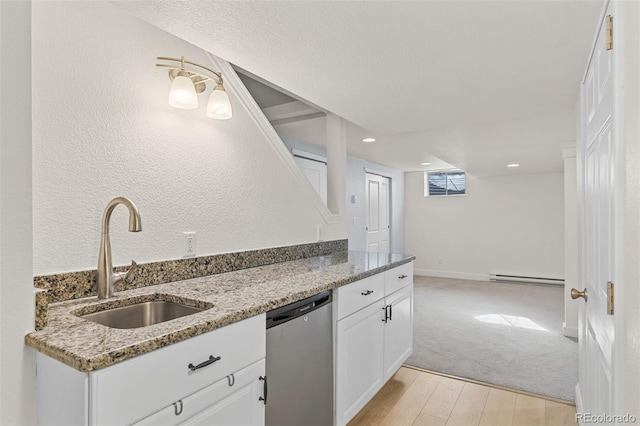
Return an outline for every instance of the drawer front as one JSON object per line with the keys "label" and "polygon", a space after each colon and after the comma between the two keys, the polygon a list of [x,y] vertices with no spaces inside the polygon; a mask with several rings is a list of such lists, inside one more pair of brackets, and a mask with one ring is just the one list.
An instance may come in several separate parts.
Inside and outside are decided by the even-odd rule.
{"label": "drawer front", "polygon": [[384,272],[385,280],[385,295],[389,295],[394,292],[404,287],[413,282],[413,262],[409,262],[400,266]]}
{"label": "drawer front", "polygon": [[92,424],[129,424],[145,417],[172,403],[209,385],[265,357],[266,348],[265,313],[164,348],[140,356],[105,369],[90,373],[90,418]]}
{"label": "drawer front", "polygon": [[341,319],[359,310],[384,297],[384,274],[378,274],[367,278],[360,280],[337,289],[338,319]]}
{"label": "drawer front", "polygon": [[[260,399],[264,394],[264,382],[259,379],[265,375],[265,363],[264,358],[234,374],[231,379],[225,378],[185,398],[175,402],[167,407],[135,424],[135,426],[158,425],[198,424],[239,424],[248,426],[264,424],[264,404]],[[211,418],[208,422],[202,421]]]}

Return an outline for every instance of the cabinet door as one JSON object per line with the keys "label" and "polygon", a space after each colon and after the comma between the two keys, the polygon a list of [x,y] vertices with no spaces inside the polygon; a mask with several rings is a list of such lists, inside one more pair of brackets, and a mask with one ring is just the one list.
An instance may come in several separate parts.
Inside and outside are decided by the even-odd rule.
{"label": "cabinet door", "polygon": [[381,300],[337,322],[336,367],[336,422],[338,426],[344,425],[359,412],[383,385],[383,369],[384,305]]}
{"label": "cabinet door", "polygon": [[187,397],[140,421],[136,425],[222,425],[255,426],[264,425],[264,403],[259,399],[263,396],[264,388],[264,382],[259,378],[265,374],[265,363],[264,359],[233,374],[232,379],[225,378]]}
{"label": "cabinet door", "polygon": [[389,314],[390,318],[384,325],[384,382],[386,382],[400,367],[412,353],[413,343],[413,304],[412,302],[413,286],[411,285],[394,293],[384,300],[389,307]]}

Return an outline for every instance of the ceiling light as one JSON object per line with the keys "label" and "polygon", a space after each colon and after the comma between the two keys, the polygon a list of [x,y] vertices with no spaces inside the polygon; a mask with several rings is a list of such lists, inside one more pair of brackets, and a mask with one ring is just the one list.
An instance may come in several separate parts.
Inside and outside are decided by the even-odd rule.
{"label": "ceiling light", "polygon": [[368,143],[373,142],[377,139],[369,137],[367,138],[362,139],[362,141]]}
{"label": "ceiling light", "polygon": [[507,167],[512,168],[517,167],[521,166],[520,165],[516,163],[511,163],[513,164],[508,164]]}
{"label": "ceiling light", "polygon": [[424,162],[420,164],[423,166],[427,166],[432,164],[428,162]]}
{"label": "ceiling light", "polygon": [[[210,96],[207,106],[206,115],[212,118],[219,119],[228,119],[232,117],[232,110],[229,98],[224,88],[223,83],[222,74],[199,64],[181,58],[157,57],[159,61],[178,62],[179,66],[171,64],[156,64],[157,67],[169,68],[169,77],[172,81],[169,97],[169,105],[176,108],[185,109],[193,109],[198,108],[198,103],[197,94],[203,92],[206,88],[206,81],[214,81],[216,84]],[[187,68],[185,64],[201,68],[211,74],[204,73]]]}

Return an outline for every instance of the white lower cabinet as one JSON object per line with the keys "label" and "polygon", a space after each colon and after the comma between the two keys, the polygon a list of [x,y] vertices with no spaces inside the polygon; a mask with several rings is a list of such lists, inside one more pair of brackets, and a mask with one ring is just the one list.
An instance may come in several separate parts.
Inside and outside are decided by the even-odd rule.
{"label": "white lower cabinet", "polygon": [[[359,305],[353,301],[366,293],[359,290],[368,287],[361,281],[339,288],[336,293],[339,315],[336,322],[336,384],[335,389],[336,425],[341,426],[345,425],[356,415],[395,373],[412,353],[413,343],[413,305],[412,262],[385,272],[385,284],[386,294],[362,308],[348,312],[345,307],[356,309]],[[358,292],[354,292],[352,288],[359,288]]]}
{"label": "white lower cabinet", "polygon": [[265,375],[265,356],[266,350],[265,315],[262,314],[116,364],[105,368],[87,373],[80,372],[40,353],[37,354],[37,397],[38,423],[49,425],[104,425],[151,424],[264,425],[264,401],[265,383],[260,378]]}
{"label": "white lower cabinet", "polygon": [[226,425],[231,426],[260,425],[264,423],[264,402],[259,398],[264,398],[265,383],[263,379],[265,372],[265,361],[261,360],[181,400],[177,401],[134,425]]}
{"label": "white lower cabinet", "polygon": [[385,324],[384,355],[384,382],[388,381],[402,365],[411,354],[413,346],[413,337],[412,300],[413,290],[412,286],[408,286],[403,289],[398,291],[385,299],[386,306],[388,306],[389,318]]}
{"label": "white lower cabinet", "polygon": [[383,309],[383,302],[379,301],[339,321],[337,325],[336,391],[337,395],[335,402],[338,424],[346,424],[368,401],[383,386],[384,322],[381,321]]}

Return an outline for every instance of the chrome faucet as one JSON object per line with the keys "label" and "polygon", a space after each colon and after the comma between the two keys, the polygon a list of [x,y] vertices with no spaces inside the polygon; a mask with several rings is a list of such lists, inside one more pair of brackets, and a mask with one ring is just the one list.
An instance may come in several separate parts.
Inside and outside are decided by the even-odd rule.
{"label": "chrome faucet", "polygon": [[134,203],[124,197],[117,197],[110,201],[106,207],[102,219],[102,229],[96,278],[97,284],[98,299],[104,299],[113,297],[115,284],[127,278],[130,272],[137,266],[136,262],[132,260],[131,268],[125,272],[119,273],[114,272],[112,261],[109,233],[109,224],[112,212],[117,205],[122,204],[128,208],[129,212],[129,232],[139,232],[142,230],[140,216],[137,208]]}

